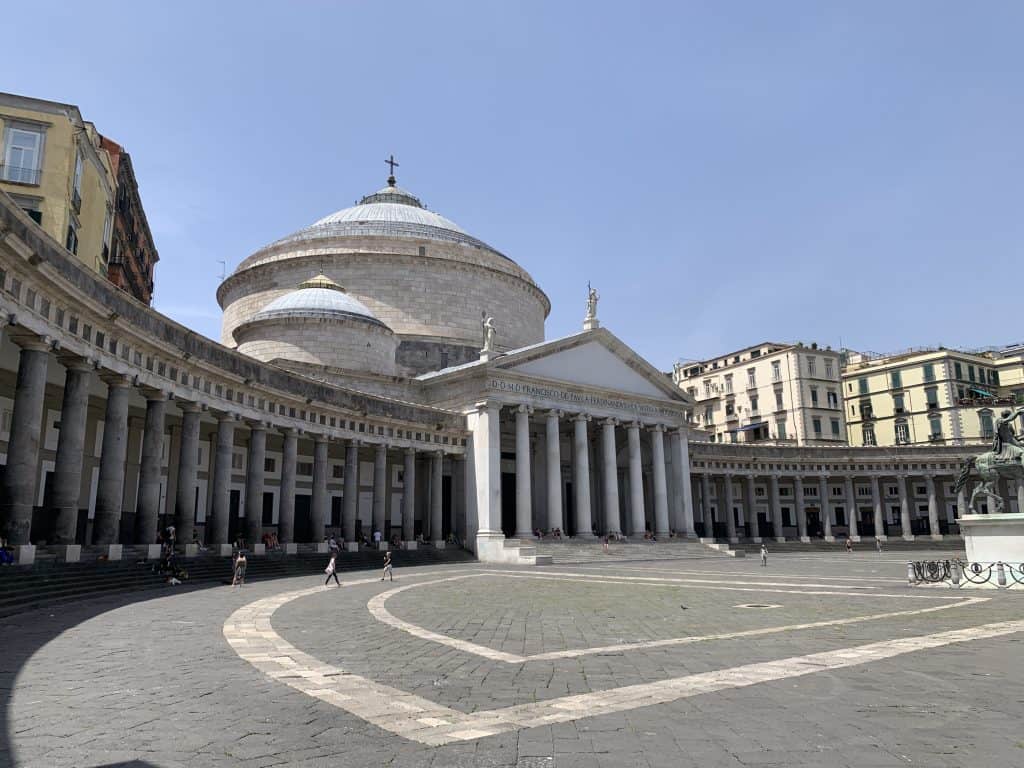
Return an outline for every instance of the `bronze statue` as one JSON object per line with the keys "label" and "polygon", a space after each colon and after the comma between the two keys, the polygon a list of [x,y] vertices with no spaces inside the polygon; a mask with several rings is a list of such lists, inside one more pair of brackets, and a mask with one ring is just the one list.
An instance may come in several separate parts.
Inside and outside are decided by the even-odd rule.
{"label": "bronze statue", "polygon": [[[958,493],[968,482],[973,468],[983,481],[974,487],[968,506],[969,510],[975,510],[975,505],[979,496],[988,497],[993,503],[992,513],[1001,513],[1005,507],[1005,503],[998,491],[997,483],[1002,476],[1014,479],[1018,483],[1024,482],[1024,447],[1018,439],[1014,427],[1014,422],[1024,411],[1024,407],[1003,410],[996,422],[992,450],[969,458],[954,486],[954,492]],[[958,512],[963,515],[965,509]]]}

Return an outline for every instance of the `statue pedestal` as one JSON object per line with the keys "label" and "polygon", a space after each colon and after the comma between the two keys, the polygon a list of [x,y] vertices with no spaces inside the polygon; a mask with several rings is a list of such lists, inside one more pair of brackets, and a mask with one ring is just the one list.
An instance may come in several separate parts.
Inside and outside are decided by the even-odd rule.
{"label": "statue pedestal", "polygon": [[965,542],[967,558],[969,562],[989,563],[1000,561],[1006,563],[1024,563],[1024,513],[1003,513],[999,514],[980,515],[974,514],[961,516],[958,520]]}

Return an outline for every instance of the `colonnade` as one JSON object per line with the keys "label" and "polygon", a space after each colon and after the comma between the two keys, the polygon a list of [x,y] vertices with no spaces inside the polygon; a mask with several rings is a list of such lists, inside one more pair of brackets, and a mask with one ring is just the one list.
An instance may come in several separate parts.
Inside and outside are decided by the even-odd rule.
{"label": "colonnade", "polygon": [[[168,394],[151,388],[138,388],[146,403],[141,435],[134,529],[125,533],[122,524],[129,440],[129,402],[135,387],[130,377],[110,371],[99,371],[87,360],[54,352],[53,344],[32,334],[10,336],[20,349],[3,487],[7,536],[11,545],[30,545],[34,507],[41,491],[39,465],[48,363],[54,355],[65,369],[57,448],[46,513],[53,516],[52,544],[76,544],[81,495],[90,389],[96,375],[107,386],[91,542],[100,545],[155,542],[163,510],[176,527],[178,542],[192,542],[196,513],[201,429],[204,410],[199,402],[173,401],[181,413],[173,497],[162,506],[161,487],[164,481],[164,440],[168,425]],[[299,429],[263,421],[242,421],[232,413],[210,410],[218,421],[212,443],[210,511],[205,524],[206,544],[229,544],[235,432],[243,425],[248,431],[243,532],[249,545],[259,542],[264,531],[263,508],[268,433],[281,435],[282,451],[277,532],[280,543],[294,543]],[[363,523],[385,534],[390,451],[404,450],[405,477],[401,515],[402,540],[414,540],[416,456],[429,453],[431,472],[420,481],[430,483],[429,508],[422,510],[423,527],[435,540],[443,539],[442,485],[446,452],[351,439],[345,441],[345,459],[342,534],[349,541],[356,539],[361,447],[374,448],[372,518]],[[330,516],[328,435],[310,432],[303,437],[313,442],[310,524],[313,541],[321,541]],[[461,453],[448,452],[460,465]]]}
{"label": "colonnade", "polygon": [[[681,536],[694,536],[686,428],[670,428],[661,423],[649,424],[552,409],[538,411],[527,404],[509,405],[488,402],[480,405],[471,419],[474,462],[477,475],[477,503],[482,510],[480,533],[497,535],[502,532],[501,475],[502,425],[512,421],[515,486],[515,537],[530,537],[535,529],[568,531],[565,507],[570,503],[573,515],[571,530],[580,538],[592,537],[597,533],[643,535],[647,531],[666,538],[672,531]],[[625,432],[625,480],[629,491],[620,499],[619,437]],[[566,441],[569,456],[563,456],[563,423],[572,423]],[[649,443],[650,461],[646,475],[641,443]],[[566,496],[568,484],[573,488],[571,497]],[[624,527],[623,513],[630,524]],[[535,499],[543,506],[536,510]],[[533,488],[540,481],[544,487]]]}

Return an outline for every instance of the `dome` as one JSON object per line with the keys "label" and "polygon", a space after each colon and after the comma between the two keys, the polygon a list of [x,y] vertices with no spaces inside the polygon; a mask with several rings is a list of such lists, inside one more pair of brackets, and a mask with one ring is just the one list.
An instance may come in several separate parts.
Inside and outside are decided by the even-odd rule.
{"label": "dome", "polygon": [[252,317],[254,321],[294,317],[313,317],[320,318],[343,317],[354,318],[385,326],[363,303],[346,293],[342,287],[321,273],[315,277],[300,284],[296,290],[274,299]]}
{"label": "dome", "polygon": [[425,208],[417,197],[396,185],[394,177],[389,177],[387,186],[362,198],[357,205],[337,211],[271,244],[268,248],[283,245],[327,238],[368,235],[410,237],[459,243],[489,250],[503,258],[508,258],[484,242],[472,236],[452,221]]}

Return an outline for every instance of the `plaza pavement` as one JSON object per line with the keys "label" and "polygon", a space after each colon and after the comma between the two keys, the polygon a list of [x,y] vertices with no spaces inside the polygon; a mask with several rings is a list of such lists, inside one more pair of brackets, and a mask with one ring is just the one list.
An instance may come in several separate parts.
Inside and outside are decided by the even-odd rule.
{"label": "plaza pavement", "polygon": [[319,577],[300,577],[247,585],[94,600],[9,617],[2,633],[0,689],[5,695],[2,766],[554,766],[1004,766],[1024,763],[1019,716],[1024,688],[1024,593],[906,587],[906,560],[893,553],[772,555],[766,569],[754,558],[504,569],[472,564],[397,570],[395,582],[381,583],[375,572],[345,574],[344,587],[323,589]]}

